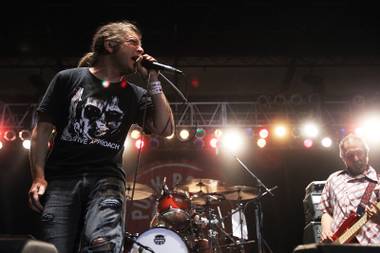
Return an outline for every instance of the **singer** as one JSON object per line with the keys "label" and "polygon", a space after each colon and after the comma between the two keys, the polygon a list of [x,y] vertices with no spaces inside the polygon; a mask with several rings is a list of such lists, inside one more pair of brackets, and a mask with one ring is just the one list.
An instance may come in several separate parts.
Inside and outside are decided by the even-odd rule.
{"label": "singer", "polygon": [[[125,205],[125,182],[126,176],[121,166],[123,144],[131,124],[138,124],[147,132],[169,137],[174,131],[174,122],[172,112],[161,85],[158,70],[144,67],[141,63],[156,61],[151,55],[145,54],[141,44],[141,34],[137,26],[128,21],[110,23],[98,28],[93,37],[91,51],[80,60],[78,68],[66,69],[57,73],[51,81],[37,109],[37,122],[33,129],[30,156],[32,183],[29,192],[29,202],[32,209],[41,214],[41,223],[44,240],[55,245],[60,253],[85,252],[123,252]],[[139,73],[146,82],[144,89],[127,81],[127,76],[132,73]]]}

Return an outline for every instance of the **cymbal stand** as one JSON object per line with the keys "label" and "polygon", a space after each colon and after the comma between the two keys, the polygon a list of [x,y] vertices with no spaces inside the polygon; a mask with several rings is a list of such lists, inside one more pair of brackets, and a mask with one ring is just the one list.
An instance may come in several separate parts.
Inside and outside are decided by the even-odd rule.
{"label": "cymbal stand", "polygon": [[218,252],[219,246],[217,238],[218,234],[218,231],[216,230],[218,221],[216,216],[211,208],[211,201],[209,196],[207,196],[206,203],[206,208],[208,223],[208,230],[207,236],[209,239],[208,243],[210,250],[211,248],[213,253],[214,253]]}
{"label": "cymbal stand", "polygon": [[[275,187],[271,189],[267,188],[257,176],[235,155],[233,155],[234,157],[239,163],[243,169],[247,172],[255,179],[259,186],[259,192],[258,197],[254,200],[255,206],[255,215],[256,227],[255,225],[256,233],[257,245],[258,253],[262,253],[263,251],[263,243],[264,241],[262,236],[263,228],[263,219],[263,215],[260,201],[263,196],[268,193],[272,196],[274,196],[275,195],[271,192],[278,187]],[[266,190],[263,192],[261,192],[261,188],[262,189]]]}

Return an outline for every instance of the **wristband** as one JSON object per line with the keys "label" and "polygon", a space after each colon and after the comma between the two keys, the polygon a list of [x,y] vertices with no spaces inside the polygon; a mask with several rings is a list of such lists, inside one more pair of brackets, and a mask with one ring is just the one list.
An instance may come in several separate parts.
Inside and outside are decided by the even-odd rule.
{"label": "wristband", "polygon": [[152,81],[154,82],[150,82],[148,86],[148,92],[150,95],[154,95],[163,93],[161,83],[160,81]]}

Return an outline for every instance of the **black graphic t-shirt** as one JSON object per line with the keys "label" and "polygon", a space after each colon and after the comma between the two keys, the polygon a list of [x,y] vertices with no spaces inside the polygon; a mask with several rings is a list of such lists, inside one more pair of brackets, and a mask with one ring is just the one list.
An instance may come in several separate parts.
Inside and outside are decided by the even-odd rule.
{"label": "black graphic t-shirt", "polygon": [[94,175],[117,176],[125,178],[121,163],[124,141],[132,123],[142,125],[144,109],[152,106],[151,99],[145,90],[133,84],[124,82],[114,83],[108,83],[98,79],[90,73],[89,68],[75,68],[59,72],[52,80],[37,110],[39,114],[39,121],[49,121],[56,126],[57,133],[54,142],[52,151],[47,160],[45,172],[47,178],[81,175],[86,172]]}

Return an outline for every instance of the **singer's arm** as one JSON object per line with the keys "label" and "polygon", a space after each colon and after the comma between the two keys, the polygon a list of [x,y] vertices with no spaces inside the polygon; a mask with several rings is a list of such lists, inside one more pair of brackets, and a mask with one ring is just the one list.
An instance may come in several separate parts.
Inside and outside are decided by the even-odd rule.
{"label": "singer's arm", "polygon": [[[153,108],[148,111],[147,120],[147,126],[151,133],[163,136],[170,136],[174,131],[174,118],[169,103],[166,98],[165,94],[162,92],[155,94],[151,95],[153,104]],[[149,83],[158,82],[158,72],[151,69],[148,81]]]}

